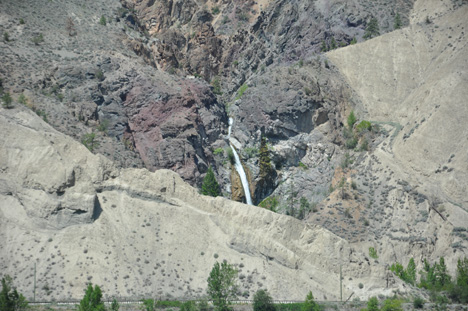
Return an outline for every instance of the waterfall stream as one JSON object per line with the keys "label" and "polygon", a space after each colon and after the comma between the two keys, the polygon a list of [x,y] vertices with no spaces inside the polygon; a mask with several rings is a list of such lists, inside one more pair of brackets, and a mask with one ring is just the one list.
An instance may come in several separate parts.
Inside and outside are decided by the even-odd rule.
{"label": "waterfall stream", "polygon": [[235,160],[235,168],[237,171],[241,179],[241,181],[246,199],[246,203],[252,206],[252,202],[251,198],[249,185],[248,180],[241,162],[239,156],[236,151],[230,140],[231,140],[231,130],[233,122],[233,118],[229,118],[228,138],[231,149],[232,149]]}

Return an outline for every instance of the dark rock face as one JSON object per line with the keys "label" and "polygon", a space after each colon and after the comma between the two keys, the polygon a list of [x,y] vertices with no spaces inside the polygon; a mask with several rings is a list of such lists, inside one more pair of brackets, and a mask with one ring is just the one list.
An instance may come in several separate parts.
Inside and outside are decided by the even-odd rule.
{"label": "dark rock face", "polygon": [[178,89],[168,88],[164,85],[157,85],[148,80],[141,80],[129,91],[123,104],[128,118],[129,130],[127,134],[133,141],[136,149],[141,156],[145,166],[151,170],[162,168],[168,168],[178,172],[185,180],[195,183],[200,182],[200,174],[206,171],[212,159],[212,155],[208,147],[218,139],[224,129],[227,118],[223,108],[219,105],[209,88],[204,82],[195,80],[179,80]]}

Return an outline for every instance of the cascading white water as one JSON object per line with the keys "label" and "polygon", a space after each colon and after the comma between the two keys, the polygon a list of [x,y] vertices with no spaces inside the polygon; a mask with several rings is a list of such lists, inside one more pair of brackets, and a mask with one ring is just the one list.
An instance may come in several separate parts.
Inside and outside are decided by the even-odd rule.
{"label": "cascading white water", "polygon": [[246,203],[252,206],[252,202],[251,198],[249,185],[248,180],[241,162],[239,157],[234,147],[230,141],[231,137],[231,130],[233,122],[233,118],[229,118],[228,138],[231,149],[232,149],[235,160],[235,167],[241,179],[241,181],[246,199]]}

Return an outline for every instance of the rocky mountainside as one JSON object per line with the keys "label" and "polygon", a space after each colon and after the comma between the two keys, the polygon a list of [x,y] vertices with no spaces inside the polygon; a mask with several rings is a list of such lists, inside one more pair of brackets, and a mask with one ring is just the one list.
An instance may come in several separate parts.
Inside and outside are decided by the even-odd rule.
{"label": "rocky mountainside", "polygon": [[[203,295],[209,271],[216,260],[227,259],[240,269],[241,296],[250,297],[259,288],[267,288],[276,299],[302,299],[311,288],[318,299],[338,300],[340,263],[344,264],[344,296],[365,297],[417,290],[392,277],[387,287],[388,266],[397,261],[406,265],[412,256],[420,269],[426,257],[432,262],[443,256],[453,274],[457,259],[468,254],[467,147],[468,134],[463,126],[468,113],[465,103],[468,62],[465,30],[468,12],[466,1],[449,0],[383,1],[281,1],[130,1],[105,0],[97,3],[69,1],[23,4],[4,0],[0,5],[0,58],[0,93],[10,92],[14,100],[13,109],[0,108],[1,145],[0,154],[0,239],[2,271],[14,275],[22,291],[31,296],[33,262],[37,263],[41,298],[79,297],[87,281],[102,285],[107,294],[134,297],[141,293],[168,297],[195,297]],[[198,187],[208,167],[212,165],[225,197],[242,203],[245,199],[239,176],[230,162],[227,135],[229,117],[233,119],[230,141],[240,154],[257,207],[198,195],[186,182]],[[379,34],[366,35],[374,18],[379,26]],[[378,252],[378,261],[369,257],[370,246]],[[401,29],[394,29],[398,14]]]}
{"label": "rocky mountainside", "polygon": [[[354,292],[362,296],[378,293],[391,294],[392,290],[406,290],[398,281],[385,289],[385,268],[383,264],[370,259],[351,244],[319,226],[304,223],[291,217],[224,199],[201,196],[175,173],[163,169],[152,173],[145,169],[119,169],[103,156],[91,154],[84,146],[54,129],[25,107],[0,112],[1,143],[0,164],[2,168],[0,217],[1,271],[13,275],[21,291],[28,297],[32,296],[35,263],[37,267],[37,296],[41,299],[64,299],[80,297],[87,282],[102,285],[103,292],[109,296],[138,297],[142,295],[169,298],[190,298],[204,296],[208,273],[216,261],[227,260],[239,269],[240,295],[249,298],[258,288],[266,288],[278,299],[302,299],[311,288],[319,300],[338,300],[340,262],[343,262],[343,272],[349,279],[344,286],[344,294],[348,296]],[[366,283],[366,291],[359,290],[359,282]],[[49,173],[53,166],[54,174]]]}

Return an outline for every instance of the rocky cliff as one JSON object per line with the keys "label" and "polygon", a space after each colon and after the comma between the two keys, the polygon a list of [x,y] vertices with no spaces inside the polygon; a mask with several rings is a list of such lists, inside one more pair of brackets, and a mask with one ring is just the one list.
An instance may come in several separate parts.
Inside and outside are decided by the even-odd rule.
{"label": "rocky cliff", "polygon": [[[106,0],[94,4],[69,1],[22,4],[4,0],[0,5],[0,57],[0,92],[13,94],[13,109],[0,109],[1,144],[0,155],[1,270],[15,276],[22,292],[31,294],[33,263],[37,263],[41,297],[79,297],[86,282],[101,283],[108,294],[133,297],[142,293],[169,298],[196,297],[204,294],[206,278],[215,260],[228,260],[240,270],[241,295],[248,298],[259,288],[267,288],[276,299],[302,299],[310,288],[318,299],[337,299],[339,265],[343,263],[345,296],[391,295],[393,290],[415,292],[395,278],[386,288],[387,267],[397,261],[406,265],[412,256],[420,269],[424,257],[432,262],[444,255],[452,274],[457,259],[467,255],[468,240],[467,165],[466,101],[467,93],[466,0],[416,1],[129,1]],[[212,165],[226,197],[243,200],[243,191],[229,161],[227,139],[228,116],[234,119],[231,138],[251,179],[255,202],[278,213],[221,199],[204,198],[183,181],[199,185],[208,166]],[[380,35],[365,41],[364,35],[372,17],[378,20]],[[369,247],[376,249],[379,260],[369,258]],[[397,14],[401,20],[401,29],[393,29]]]}

